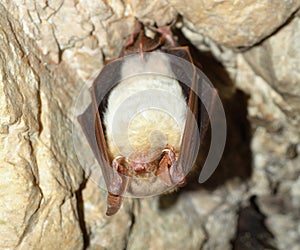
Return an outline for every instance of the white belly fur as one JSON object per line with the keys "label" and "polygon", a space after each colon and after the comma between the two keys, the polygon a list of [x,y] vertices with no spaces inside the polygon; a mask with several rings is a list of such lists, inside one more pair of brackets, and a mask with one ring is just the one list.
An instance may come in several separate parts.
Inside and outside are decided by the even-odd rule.
{"label": "white belly fur", "polygon": [[167,57],[161,54],[152,53],[146,62],[142,63],[140,56],[128,59],[123,65],[121,74],[125,80],[121,81],[112,91],[108,99],[108,104],[104,116],[104,123],[106,127],[106,134],[109,152],[112,158],[120,155],[128,157],[135,151],[161,150],[167,143],[174,147],[175,151],[179,150],[181,140],[185,124],[187,105],[180,86],[177,80],[161,75],[149,74],[138,75],[125,79],[129,75],[136,72],[141,73],[146,71],[159,72],[163,74],[173,75]]}

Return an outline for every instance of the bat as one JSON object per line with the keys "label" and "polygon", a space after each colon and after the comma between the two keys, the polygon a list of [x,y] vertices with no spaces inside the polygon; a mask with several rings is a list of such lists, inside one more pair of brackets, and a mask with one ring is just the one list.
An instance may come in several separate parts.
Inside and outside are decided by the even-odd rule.
{"label": "bat", "polygon": [[[123,197],[126,192],[134,193],[135,197],[142,197],[160,193],[185,184],[187,175],[194,163],[199,151],[200,144],[207,130],[209,123],[207,112],[196,93],[201,92],[201,83],[198,78],[188,47],[177,47],[171,31],[171,25],[154,29],[155,35],[152,39],[145,35],[144,26],[137,20],[135,30],[130,36],[121,53],[120,58],[108,63],[100,73],[94,82],[90,90],[92,102],[78,120],[100,166],[108,190],[106,215],[110,216],[116,213],[121,206]],[[180,65],[171,65],[170,56],[180,57],[189,62],[189,69],[180,69]],[[177,80],[174,72],[180,71],[176,74],[190,79],[191,83],[189,87]],[[139,74],[145,69],[151,72],[167,73],[172,77],[166,77],[159,74]],[[161,107],[165,108],[167,112],[161,111]],[[210,96],[211,101],[213,104],[213,96]]]}

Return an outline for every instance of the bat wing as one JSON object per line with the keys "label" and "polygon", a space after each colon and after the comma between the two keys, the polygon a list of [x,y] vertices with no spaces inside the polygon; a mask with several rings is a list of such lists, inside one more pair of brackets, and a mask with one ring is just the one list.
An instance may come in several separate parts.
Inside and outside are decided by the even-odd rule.
{"label": "bat wing", "polygon": [[[182,177],[187,175],[191,168],[195,162],[199,151],[200,146],[209,125],[209,118],[208,114],[209,110],[206,110],[201,100],[211,99],[210,103],[213,105],[213,97],[212,92],[207,92],[202,84],[202,79],[195,67],[190,53],[188,47],[180,47],[176,48],[172,48],[170,51],[171,54],[178,56],[185,59],[190,62],[189,69],[179,69],[183,72],[178,74],[187,74],[186,78],[193,78],[189,81],[191,85],[186,91],[188,98],[188,108],[186,116],[186,121],[181,143],[180,149],[176,165],[170,174],[173,175],[173,181],[178,182],[182,181]],[[188,86],[183,86],[184,90]]]}
{"label": "bat wing", "polygon": [[111,167],[108,149],[100,115],[98,109],[101,101],[110,90],[118,81],[118,75],[114,72],[121,72],[117,70],[120,67],[121,63],[120,61],[116,61],[113,66],[108,67],[104,67],[103,69],[94,82],[90,89],[91,99],[91,103],[88,107],[83,114],[78,117],[78,120],[81,126],[91,148],[101,168],[105,183],[109,192],[114,195],[121,195],[123,192],[126,185],[124,185],[124,177],[119,175],[116,170]]}

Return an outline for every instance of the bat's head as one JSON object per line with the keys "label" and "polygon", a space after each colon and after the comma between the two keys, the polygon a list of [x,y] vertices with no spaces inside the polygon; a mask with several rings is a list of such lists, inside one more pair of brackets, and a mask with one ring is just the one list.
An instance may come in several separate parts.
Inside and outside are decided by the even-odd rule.
{"label": "bat's head", "polygon": [[144,173],[153,172],[155,169],[155,164],[160,157],[160,154],[155,154],[150,152],[144,151],[139,151],[141,152],[136,152],[132,153],[128,159],[128,162],[131,166],[133,170],[137,173]]}
{"label": "bat's head", "polygon": [[152,151],[148,150],[143,150],[141,151],[136,151],[130,154],[129,157],[123,158],[119,161],[119,168],[124,175],[137,177],[144,178],[155,175],[157,170],[159,166],[159,164],[163,156],[163,151],[161,150]]}

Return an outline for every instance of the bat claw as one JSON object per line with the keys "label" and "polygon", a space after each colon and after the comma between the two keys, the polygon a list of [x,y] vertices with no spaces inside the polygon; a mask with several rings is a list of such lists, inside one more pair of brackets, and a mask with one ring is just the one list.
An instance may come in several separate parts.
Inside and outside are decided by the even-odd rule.
{"label": "bat claw", "polygon": [[162,42],[167,41],[170,45],[174,47],[176,46],[176,42],[173,35],[172,28],[174,26],[177,21],[175,18],[170,25],[169,23],[169,25],[156,28],[157,27],[149,27],[150,29],[161,34],[161,38]]}

